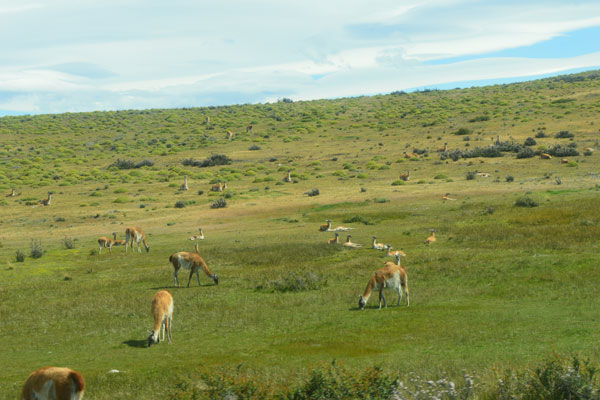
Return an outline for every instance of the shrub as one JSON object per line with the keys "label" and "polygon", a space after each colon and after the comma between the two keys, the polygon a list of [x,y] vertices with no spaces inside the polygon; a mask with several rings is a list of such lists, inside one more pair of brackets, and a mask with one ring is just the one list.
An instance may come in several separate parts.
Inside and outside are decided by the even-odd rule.
{"label": "shrub", "polygon": [[249,147],[248,150],[254,151],[257,150],[261,150],[261,147],[257,145],[253,145]]}
{"label": "shrub", "polygon": [[547,136],[545,132],[541,131],[539,131],[535,136],[535,138],[546,138]]}
{"label": "shrub", "polygon": [[530,147],[526,147],[517,153],[517,159],[520,159],[531,158],[537,155],[537,152],[530,148]]}
{"label": "shrub", "polygon": [[512,182],[514,181],[514,177],[509,175],[509,176],[506,177],[506,182]]}
{"label": "shrub", "polygon": [[374,201],[376,203],[386,203],[388,200],[385,198],[375,198]]}
{"label": "shrub", "polygon": [[394,181],[390,184],[393,186],[397,186],[404,185],[406,184],[406,182],[400,179]]}
{"label": "shrub", "polygon": [[343,223],[361,223],[365,225],[374,225],[374,223],[368,220],[367,220],[361,216],[356,215],[351,217],[350,217],[343,220]]}
{"label": "shrub", "polygon": [[198,193],[198,195],[203,195],[204,194],[204,190],[199,190]]}
{"label": "shrub", "polygon": [[42,245],[41,240],[36,240],[32,239],[30,245],[31,249],[30,256],[33,258],[41,258],[43,255],[43,249]]}
{"label": "shrub", "polygon": [[468,135],[472,133],[473,132],[469,129],[465,128],[461,128],[453,132],[452,133],[452,134],[457,135]]}
{"label": "shrub", "polygon": [[181,201],[177,201],[174,206],[176,208],[184,208],[186,207],[186,203],[187,202],[179,200]]}
{"label": "shrub", "polygon": [[491,118],[490,117],[486,115],[481,115],[483,116],[478,116],[473,118],[468,121],[472,123],[474,122],[478,122],[487,121]]}
{"label": "shrub", "polygon": [[594,153],[591,150],[587,149],[585,151],[584,149],[583,155],[586,156],[590,156]]}
{"label": "shrub", "polygon": [[559,132],[555,135],[555,138],[573,138],[574,136],[575,135],[566,130],[564,130]]}
{"label": "shrub", "polygon": [[217,208],[223,208],[227,207],[227,203],[225,199],[224,198],[220,198],[216,200],[211,204],[210,208],[216,209]]}
{"label": "shrub", "polygon": [[185,159],[181,161],[184,166],[206,167],[216,166],[221,165],[228,165],[232,163],[231,159],[225,155],[215,154],[217,155],[213,155],[202,161],[195,160],[190,158],[191,159]]}
{"label": "shrub", "polygon": [[64,237],[62,241],[66,249],[74,249],[75,247],[75,242],[73,239],[73,238],[68,237]]}
{"label": "shrub", "polygon": [[445,179],[449,178],[445,174],[441,173],[442,174],[436,174],[438,175],[434,176],[434,179]]}
{"label": "shrub", "polygon": [[314,196],[318,196],[320,193],[318,188],[314,188],[309,191],[304,193],[306,194],[310,197]]}
{"label": "shrub", "polygon": [[567,146],[555,145],[545,152],[555,157],[579,156],[579,152],[576,150],[574,146]]}
{"label": "shrub", "polygon": [[468,171],[470,172],[467,172],[466,177],[467,180],[474,180],[476,176],[476,173],[472,171]]}
{"label": "shrub", "polygon": [[146,159],[138,163],[133,162],[135,161],[128,160],[124,160],[116,159],[118,160],[113,163],[108,166],[110,167],[115,167],[119,169],[133,169],[140,168],[144,166],[153,166],[154,164],[153,160]]}
{"label": "shrub", "polygon": [[534,138],[529,137],[525,140],[524,145],[527,146],[533,146],[537,144],[537,143]]}
{"label": "shrub", "polygon": [[273,292],[295,292],[313,290],[317,290],[323,287],[327,286],[327,279],[322,275],[316,274],[312,272],[298,272],[292,271],[284,275],[272,280],[268,280],[256,286],[256,290],[261,290]]}
{"label": "shrub", "polygon": [[18,250],[16,252],[16,262],[24,262],[25,258],[25,255],[22,251]]}
{"label": "shrub", "polygon": [[515,206],[522,207],[528,207],[530,208],[539,206],[539,203],[532,199],[532,198],[525,196],[523,196],[516,200],[515,205]]}

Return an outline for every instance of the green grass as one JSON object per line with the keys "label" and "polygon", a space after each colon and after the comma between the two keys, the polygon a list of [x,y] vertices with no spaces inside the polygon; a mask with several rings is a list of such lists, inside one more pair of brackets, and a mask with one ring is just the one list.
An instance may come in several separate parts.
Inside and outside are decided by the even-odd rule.
{"label": "green grass", "polygon": [[[484,382],[492,382],[504,368],[526,369],[553,354],[580,354],[598,363],[598,308],[600,219],[597,154],[579,159],[577,168],[562,168],[560,160],[518,159],[512,152],[498,158],[442,160],[435,150],[447,141],[449,149],[465,147],[462,137],[450,133],[468,125],[473,146],[484,147],[500,134],[521,143],[541,129],[549,134],[537,143],[549,147],[565,140],[553,136],[564,129],[573,132],[578,148],[594,147],[597,134],[595,123],[600,82],[589,72],[573,82],[556,78],[495,87],[320,101],[192,109],[131,111],[0,118],[1,155],[0,186],[8,193],[13,185],[21,196],[3,198],[0,208],[3,231],[0,237],[0,332],[4,349],[0,356],[0,393],[15,399],[28,373],[44,365],[68,366],[83,372],[87,382],[86,399],[180,398],[202,388],[198,377],[219,381],[230,370],[235,378],[264,389],[297,387],[334,360],[361,378],[377,364],[385,376],[462,377],[462,371],[474,371]],[[392,258],[369,248],[372,236],[407,253],[411,307],[396,307],[392,294],[388,309],[378,310],[376,293],[363,312],[357,303],[372,273]],[[199,225],[207,238],[199,243],[201,253],[221,281],[217,287],[204,275],[199,288],[194,278],[189,288],[174,288],[169,255],[180,250],[192,251]],[[172,291],[175,305],[172,343],[145,348],[146,331],[151,328],[150,298],[163,287]],[[97,238],[116,232],[122,240],[126,226],[141,226],[148,235],[150,253],[124,253],[122,246],[98,256]],[[353,251],[325,243],[334,234],[317,231],[325,219],[352,227],[352,240],[366,246]],[[402,159],[406,142],[411,148],[429,149],[429,157],[411,161],[411,181],[392,185],[406,168],[392,162]],[[211,154],[227,154],[231,165],[200,168],[181,164],[184,159],[203,159]],[[127,171],[108,167],[117,160],[154,160],[154,165]],[[42,239],[43,257],[34,260],[29,254],[31,239]],[[540,205],[532,208],[514,206],[519,197],[529,197]],[[210,192],[211,182],[228,181],[226,193]],[[226,208],[210,209],[211,203],[230,192]],[[296,183],[281,182],[288,169],[303,177]],[[490,173],[491,178],[464,179],[474,170]],[[54,193],[50,207],[37,204],[51,189]],[[434,227],[438,241],[427,247],[423,242]],[[248,151],[248,141],[260,140],[261,151]],[[224,140],[224,127],[237,133],[234,141]],[[570,111],[563,119],[554,118],[558,106]],[[63,238],[73,238],[75,249],[65,249]],[[177,190],[187,174],[190,191]],[[24,262],[15,262],[17,250],[25,255]],[[377,164],[362,180],[359,172]],[[250,120],[254,126],[252,133],[243,133]],[[445,192],[458,200],[442,202]],[[318,187],[318,197],[304,194]],[[552,103],[567,96],[574,101]],[[210,115],[211,127],[202,123]]]}

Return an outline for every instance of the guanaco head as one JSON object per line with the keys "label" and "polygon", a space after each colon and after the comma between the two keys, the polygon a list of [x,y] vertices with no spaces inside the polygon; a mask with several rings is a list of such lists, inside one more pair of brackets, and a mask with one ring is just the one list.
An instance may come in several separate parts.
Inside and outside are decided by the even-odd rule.
{"label": "guanaco head", "polygon": [[346,242],[349,243],[352,236],[350,235],[348,235],[346,239]]}
{"label": "guanaco head", "polygon": [[363,295],[359,295],[359,304],[358,302],[359,309],[363,310],[364,309],[366,305],[366,301],[364,300]]}
{"label": "guanaco head", "polygon": [[217,284],[218,286],[219,281],[218,277],[216,273],[213,273],[212,277],[211,277],[213,280],[216,286]]}
{"label": "guanaco head", "polygon": [[158,335],[159,334],[155,335],[154,331],[149,331],[150,333],[147,340],[148,342],[148,347],[149,347],[153,344],[159,343],[161,341]]}

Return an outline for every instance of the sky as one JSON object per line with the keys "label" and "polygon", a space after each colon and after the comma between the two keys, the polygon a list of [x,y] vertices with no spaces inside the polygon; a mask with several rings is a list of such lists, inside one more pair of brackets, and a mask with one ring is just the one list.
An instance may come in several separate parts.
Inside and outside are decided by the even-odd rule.
{"label": "sky", "polygon": [[218,0],[19,0],[0,0],[0,104],[0,116],[131,109],[194,107],[217,105],[276,102],[281,99],[304,100],[380,94],[399,90],[438,89],[512,82],[600,68],[600,1],[508,0]]}

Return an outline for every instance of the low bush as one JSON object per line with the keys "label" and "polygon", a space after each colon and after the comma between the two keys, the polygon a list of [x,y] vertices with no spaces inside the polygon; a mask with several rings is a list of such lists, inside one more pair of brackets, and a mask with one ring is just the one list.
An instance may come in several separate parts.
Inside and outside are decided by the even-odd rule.
{"label": "low bush", "polygon": [[30,245],[31,249],[30,254],[31,257],[37,259],[37,258],[41,258],[43,255],[43,249],[42,245],[41,240],[38,240],[32,239]]}
{"label": "low bush", "polygon": [[211,204],[210,208],[216,209],[219,208],[223,208],[227,207],[227,203],[225,199],[224,198],[220,198],[216,200]]}
{"label": "low bush", "polygon": [[66,249],[74,249],[75,247],[75,243],[74,239],[69,237],[65,237],[62,241]]}
{"label": "low bush", "polygon": [[24,262],[25,258],[25,255],[22,251],[18,250],[16,252],[16,262]]}
{"label": "low bush", "polygon": [[470,172],[467,172],[466,176],[466,180],[474,180],[476,176],[476,173],[472,171],[468,171]]}
{"label": "low bush", "polygon": [[527,146],[533,146],[537,144],[537,143],[534,138],[529,137],[525,140],[524,145]]}
{"label": "low bush", "polygon": [[113,163],[108,166],[110,167],[115,167],[122,170],[127,169],[135,169],[140,168],[146,166],[153,166],[154,164],[153,160],[146,159],[138,163],[133,162],[135,161],[127,160],[122,160],[118,159]]}
{"label": "low bush", "polygon": [[514,177],[509,175],[509,176],[506,177],[506,182],[512,182],[514,181]]}
{"label": "low bush", "polygon": [[452,133],[452,134],[457,135],[468,135],[472,133],[473,132],[469,129],[465,128],[461,128],[453,132]]}
{"label": "low bush", "polygon": [[537,155],[537,152],[532,149],[529,147],[525,147],[520,151],[518,152],[516,158],[518,159],[522,159],[531,158]]}
{"label": "low bush", "polygon": [[186,203],[187,202],[179,200],[181,201],[177,201],[174,206],[176,208],[184,208],[186,207]]}
{"label": "low bush", "polygon": [[374,222],[372,222],[368,220],[361,216],[356,215],[354,216],[343,219],[343,222],[346,223],[361,223],[365,225],[374,225]]}
{"label": "low bush", "polygon": [[555,136],[555,138],[573,138],[575,135],[566,130],[565,130],[558,132]]}
{"label": "low bush", "polygon": [[556,145],[550,148],[545,152],[555,157],[559,157],[578,156],[580,155],[578,151],[576,149],[576,143],[572,143],[571,145],[567,146]]}
{"label": "low bush", "polygon": [[216,166],[221,165],[228,165],[232,163],[231,159],[225,155],[216,154],[209,157],[202,161],[195,160],[190,158],[191,159],[185,159],[181,161],[184,166],[206,167]]}
{"label": "low bush", "polygon": [[314,188],[309,191],[304,193],[306,194],[310,197],[314,196],[318,196],[320,194],[319,189],[315,188]]}
{"label": "low bush", "polygon": [[526,196],[523,196],[516,200],[515,205],[515,206],[522,207],[528,207],[530,208],[539,206],[539,203],[531,198]]}

